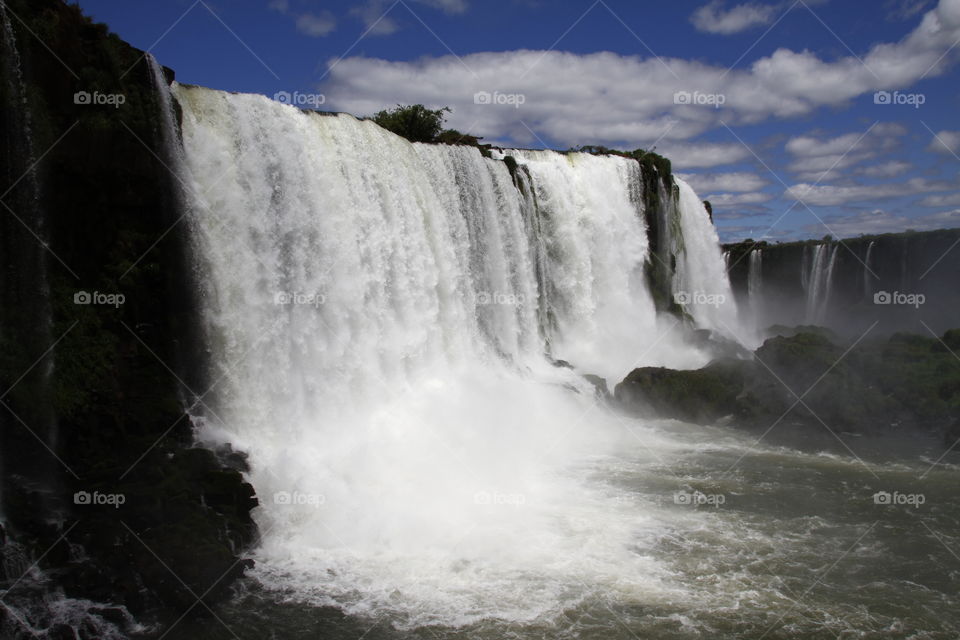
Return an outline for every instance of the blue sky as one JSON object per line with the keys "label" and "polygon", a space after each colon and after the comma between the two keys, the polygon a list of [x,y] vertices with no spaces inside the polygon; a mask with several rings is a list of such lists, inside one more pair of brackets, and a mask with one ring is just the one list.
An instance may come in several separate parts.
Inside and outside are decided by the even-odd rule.
{"label": "blue sky", "polygon": [[798,0],[785,2],[586,0],[363,0],[355,3],[318,0],[80,0],[82,8],[138,48],[149,49],[183,81],[225,90],[296,96],[301,104],[364,115],[401,102],[453,107],[448,125],[506,146],[568,148],[580,143],[629,149],[656,147],[714,208],[722,239],[788,239],[960,226],[960,0]]}

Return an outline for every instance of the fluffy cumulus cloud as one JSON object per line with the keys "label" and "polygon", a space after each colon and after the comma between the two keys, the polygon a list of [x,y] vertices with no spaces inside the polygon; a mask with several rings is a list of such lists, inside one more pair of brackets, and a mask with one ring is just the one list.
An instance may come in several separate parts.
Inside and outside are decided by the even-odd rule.
{"label": "fluffy cumulus cloud", "polygon": [[[399,62],[363,57],[346,58],[332,67],[322,89],[331,108],[365,115],[400,102],[452,107],[451,126],[483,136],[503,136],[518,143],[568,145],[591,143],[633,147],[657,146],[665,153],[678,149],[678,168],[720,166],[711,153],[688,153],[678,144],[710,129],[806,115],[824,106],[836,107],[877,90],[904,89],[923,77],[943,73],[960,51],[960,46],[943,55],[960,37],[960,0],[940,0],[938,6],[924,15],[920,25],[899,42],[874,45],[861,59],[851,56],[825,62],[812,52],[780,49],[745,68],[733,70],[689,60],[617,55],[606,52],[587,54],[527,50],[438,57]],[[461,3],[435,1],[434,5],[454,12]],[[735,161],[739,152],[732,151],[725,161]]]}
{"label": "fluffy cumulus cloud", "polygon": [[[862,132],[853,132],[833,137],[827,137],[808,134],[795,137],[788,140],[783,148],[793,159],[786,167],[800,180],[815,182],[827,180],[840,171],[862,163],[899,148],[901,139],[908,132],[905,127],[896,123],[876,123]],[[875,171],[872,174],[882,178],[884,171],[895,176],[905,163],[895,162]],[[865,175],[871,175],[866,168],[861,167]]]}
{"label": "fluffy cumulus cloud", "polygon": [[729,35],[772,22],[778,8],[772,5],[752,4],[741,4],[725,9],[721,0],[715,0],[696,10],[691,16],[690,20],[697,30],[709,33]]}

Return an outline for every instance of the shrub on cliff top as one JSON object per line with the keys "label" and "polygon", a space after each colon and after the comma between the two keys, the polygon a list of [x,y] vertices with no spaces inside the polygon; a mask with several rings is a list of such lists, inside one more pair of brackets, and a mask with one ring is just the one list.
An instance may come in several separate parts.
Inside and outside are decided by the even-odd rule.
{"label": "shrub on cliff top", "polygon": [[435,142],[442,132],[446,113],[452,112],[448,106],[434,111],[420,104],[406,106],[398,104],[396,108],[389,110],[382,110],[373,116],[372,120],[382,127],[413,142]]}

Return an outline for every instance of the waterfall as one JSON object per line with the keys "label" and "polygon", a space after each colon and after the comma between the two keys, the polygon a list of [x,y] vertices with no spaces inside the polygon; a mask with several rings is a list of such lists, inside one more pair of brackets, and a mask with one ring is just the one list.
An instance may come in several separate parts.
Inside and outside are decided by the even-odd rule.
{"label": "waterfall", "polygon": [[146,55],[146,60],[151,73],[153,84],[160,103],[160,110],[164,117],[161,123],[161,131],[164,144],[164,150],[168,157],[167,159],[171,164],[171,169],[175,170],[184,166],[182,155],[183,149],[179,136],[179,128],[177,124],[177,118],[170,87],[162,67],[153,55],[149,51]]}
{"label": "waterfall", "polygon": [[683,305],[699,326],[710,329],[721,335],[744,341],[738,326],[738,312],[724,263],[717,232],[710,220],[703,202],[689,185],[679,178],[675,178],[679,191],[679,216],[682,246],[678,247],[677,269],[674,286],[675,299],[686,300]]}
{"label": "waterfall", "polygon": [[752,317],[755,328],[759,328],[762,323],[762,318],[764,307],[762,280],[762,249],[756,248],[751,251],[748,260],[748,275],[747,280],[748,298]]}
{"label": "waterfall", "polygon": [[684,347],[678,333],[670,330],[675,321],[658,316],[643,265],[650,257],[642,199],[631,196],[644,187],[638,162],[618,157],[600,157],[582,153],[560,154],[550,151],[508,151],[530,173],[539,209],[549,268],[545,304],[549,305],[556,327],[547,335],[553,355],[594,372],[617,379],[634,367],[641,353],[646,363],[694,362],[697,356]]}
{"label": "waterfall", "polygon": [[814,246],[810,259],[808,261],[806,251],[803,258],[808,270],[805,270],[806,275],[804,280],[807,292],[806,305],[806,323],[811,324],[822,323],[828,310],[832,290],[834,266],[839,243],[833,245],[825,244],[818,244]]}
{"label": "waterfall", "polygon": [[[677,319],[658,316],[643,270],[649,252],[643,210],[634,194],[642,179],[638,163],[623,158],[510,150],[520,165],[512,178],[506,164],[471,147],[414,144],[352,116],[309,113],[254,95],[237,95],[174,84],[172,91],[183,110],[183,167],[187,209],[215,389],[208,396],[210,411],[196,417],[200,439],[229,442],[250,453],[250,476],[263,505],[255,516],[265,539],[256,551],[258,579],[267,587],[296,592],[300,598],[359,614],[391,610],[402,624],[464,624],[487,616],[523,621],[563,609],[582,596],[583,584],[601,594],[612,580],[627,589],[646,588],[666,577],[663,569],[635,550],[635,521],[589,480],[586,468],[631,436],[578,372],[608,375],[612,382],[642,363],[702,367],[709,355],[684,344]],[[685,186],[695,203],[682,207],[690,250],[684,257],[684,286],[728,293],[719,246],[699,199]],[[643,455],[655,461],[658,438],[647,433]],[[554,366],[546,354],[572,362],[576,370]]]}
{"label": "waterfall", "polygon": [[873,291],[873,287],[871,271],[871,260],[875,242],[871,241],[868,246],[864,262],[863,282],[864,284],[864,299],[870,301]]}

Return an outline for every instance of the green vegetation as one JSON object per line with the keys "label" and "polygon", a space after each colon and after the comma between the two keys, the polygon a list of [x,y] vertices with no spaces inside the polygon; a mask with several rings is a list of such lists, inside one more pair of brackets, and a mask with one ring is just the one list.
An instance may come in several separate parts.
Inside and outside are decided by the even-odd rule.
{"label": "green vegetation", "polygon": [[585,145],[569,149],[573,152],[587,153],[593,155],[608,155],[619,156],[633,159],[640,163],[646,174],[656,173],[662,179],[672,175],[672,166],[670,160],[656,153],[653,149],[647,150],[640,148],[629,152],[605,147],[600,145]]}
{"label": "green vegetation", "polygon": [[[446,113],[453,112],[448,106],[433,111],[421,104],[407,106],[398,104],[396,108],[389,110],[382,110],[373,116],[372,120],[382,127],[412,142],[421,142],[428,143],[437,142],[442,132]],[[458,133],[451,130],[448,134],[448,138]]]}

